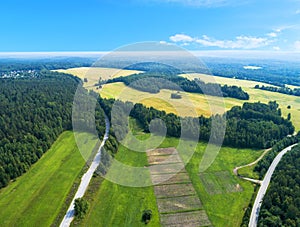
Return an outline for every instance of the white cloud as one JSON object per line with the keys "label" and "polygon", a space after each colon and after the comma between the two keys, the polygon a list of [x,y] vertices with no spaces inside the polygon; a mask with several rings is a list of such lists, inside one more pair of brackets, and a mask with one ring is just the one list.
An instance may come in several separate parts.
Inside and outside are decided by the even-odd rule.
{"label": "white cloud", "polygon": [[187,35],[183,34],[177,34],[175,35],[170,37],[170,40],[174,42],[193,42],[194,40],[193,38]]}
{"label": "white cloud", "polygon": [[194,38],[190,36],[182,34],[178,34],[173,36],[172,37],[171,35],[170,40],[177,43],[185,42],[185,43],[189,42],[190,43],[196,43],[206,47],[216,47],[224,49],[254,49],[267,46],[274,41],[271,39],[263,37],[242,36],[238,36],[233,40],[219,40],[203,35],[202,38]]}
{"label": "white cloud", "polygon": [[278,34],[274,32],[273,32],[266,34],[270,37],[274,38],[278,36]]}
{"label": "white cloud", "polygon": [[273,49],[273,50],[278,51],[282,49],[278,46],[274,46]]}

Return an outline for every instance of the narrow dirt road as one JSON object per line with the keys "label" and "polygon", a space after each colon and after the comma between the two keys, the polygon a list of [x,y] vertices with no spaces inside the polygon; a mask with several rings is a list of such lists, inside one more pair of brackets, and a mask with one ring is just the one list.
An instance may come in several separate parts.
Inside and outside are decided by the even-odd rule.
{"label": "narrow dirt road", "polygon": [[252,166],[256,164],[269,152],[272,148],[268,148],[270,149],[266,149],[263,153],[258,159],[253,162],[246,165],[241,166],[237,167],[235,167],[235,169],[233,171],[235,175],[238,175],[238,170],[243,168]]}
{"label": "narrow dirt road", "polygon": [[75,195],[60,225],[60,227],[69,227],[75,216],[74,203],[77,198],[82,198],[85,193],[87,189],[94,172],[95,172],[101,160],[101,151],[104,146],[107,139],[108,139],[110,126],[109,119],[105,115],[106,131],[103,140],[87,172],[82,176],[81,181],[81,182]]}

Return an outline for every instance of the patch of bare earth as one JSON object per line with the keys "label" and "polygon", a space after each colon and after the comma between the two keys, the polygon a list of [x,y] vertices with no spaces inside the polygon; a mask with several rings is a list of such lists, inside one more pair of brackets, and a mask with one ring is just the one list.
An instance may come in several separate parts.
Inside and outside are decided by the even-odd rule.
{"label": "patch of bare earth", "polygon": [[200,210],[198,211],[189,212],[185,212],[170,214],[162,214],[161,217],[161,222],[162,226],[182,227],[182,226],[186,227],[203,226],[208,226],[212,225],[205,211],[204,210]]}
{"label": "patch of bare earth", "polygon": [[211,223],[193,186],[180,156],[175,148],[159,148],[147,152],[148,161],[152,182],[154,185],[154,190],[157,200],[158,209],[160,214],[161,224],[163,226],[173,226],[177,227],[185,226],[189,227],[200,226],[211,226]]}

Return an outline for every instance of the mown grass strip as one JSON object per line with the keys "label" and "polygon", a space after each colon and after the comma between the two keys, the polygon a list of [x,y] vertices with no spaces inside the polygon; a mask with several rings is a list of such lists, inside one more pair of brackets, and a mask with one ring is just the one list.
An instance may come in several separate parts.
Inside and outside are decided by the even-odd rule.
{"label": "mown grass strip", "polygon": [[[53,222],[58,214],[75,180],[81,172],[85,162],[77,148],[73,133],[69,131],[68,132],[64,132],[42,158],[25,174],[0,191],[0,226],[50,226]],[[93,141],[92,137],[89,138]]]}

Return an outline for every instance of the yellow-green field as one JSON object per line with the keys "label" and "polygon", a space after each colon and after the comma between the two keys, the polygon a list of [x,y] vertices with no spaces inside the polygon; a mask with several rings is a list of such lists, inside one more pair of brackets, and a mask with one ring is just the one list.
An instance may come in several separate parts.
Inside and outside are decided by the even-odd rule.
{"label": "yellow-green field", "polygon": [[55,70],[55,71],[64,73],[71,74],[78,77],[83,80],[85,77],[88,81],[89,82],[85,83],[85,87],[93,87],[99,80],[101,78],[104,80],[110,79],[116,77],[126,76],[137,73],[141,73],[141,71],[131,70],[125,70],[112,68],[108,68],[88,67],[82,67],[78,68],[72,68],[64,70],[64,69],[59,70]]}
{"label": "yellow-green field", "polygon": [[162,90],[156,94],[152,94],[145,92],[139,91],[131,88],[127,86],[122,83],[105,84],[100,92],[102,97],[107,98],[114,98],[119,99],[125,101],[131,101],[135,103],[141,103],[149,107],[151,106],[160,110],[164,110],[168,113],[173,113],[177,114],[181,116],[197,116],[199,115],[210,116],[212,112],[217,113],[224,113],[225,108],[227,110],[236,105],[241,105],[241,102],[238,100],[230,98],[226,98],[225,103],[221,98],[212,96],[206,96],[197,94],[182,92],[181,91],[182,99],[171,99],[171,94],[175,91],[167,90]]}
{"label": "yellow-green field", "polygon": [[[250,102],[255,102],[259,101],[265,103],[276,100],[280,107],[284,116],[287,116],[288,113],[291,113],[293,123],[296,128],[296,130],[300,130],[300,99],[299,97],[283,94],[256,89],[253,88],[256,84],[268,86],[273,86],[268,84],[253,81],[243,80],[213,76],[213,78],[214,81],[220,84],[225,85],[225,84],[230,85],[234,85],[242,87],[250,96]],[[212,82],[212,79],[209,78],[212,76],[200,74],[191,74],[186,76],[192,79],[193,78],[199,78],[206,82]],[[244,102],[241,100],[236,100],[240,105]],[[292,88],[296,88],[296,86],[287,85]],[[293,108],[287,109],[288,104]],[[227,97],[225,101],[227,104]]]}
{"label": "yellow-green field", "polygon": [[[223,113],[233,107],[238,105],[240,106],[246,101],[230,98],[223,98],[190,93],[182,92],[182,99],[171,99],[171,94],[174,92],[170,90],[162,90],[157,94],[152,94],[136,90],[128,87],[121,83],[115,83],[113,84],[106,84],[100,92],[102,97],[107,98],[114,98],[126,101],[139,102],[149,107],[152,106],[160,110],[164,110],[169,113],[174,113],[183,116],[193,116],[200,115],[209,116],[213,113]],[[263,85],[261,83],[253,81],[230,79],[231,78],[214,77],[216,83],[241,86],[250,95],[250,99],[246,102],[257,102],[259,101],[265,103],[276,100],[280,107],[284,116],[288,116],[286,115],[291,112],[293,123],[298,131],[300,128],[300,98],[295,96],[288,95],[256,89],[253,88],[257,84]],[[206,76],[200,75],[200,78],[207,82],[214,82]],[[289,104],[292,109],[286,109]]]}
{"label": "yellow-green field", "polygon": [[[222,98],[182,92],[182,99],[177,100],[170,98],[173,91],[169,90],[163,90],[157,94],[151,94],[146,92],[142,92],[128,87],[121,83],[115,83],[113,84],[106,84],[100,92],[102,97],[107,98],[114,98],[126,101],[139,102],[149,107],[152,106],[160,110],[164,110],[168,113],[174,113],[183,116],[196,116],[200,115],[209,116],[213,113],[223,113],[233,107],[238,105],[240,106],[246,101],[230,98]],[[258,84],[267,86],[271,86],[273,85],[252,81],[221,77],[202,74],[185,74],[181,75],[190,79],[199,78],[205,82],[218,83],[222,85],[234,85],[242,87],[250,96],[249,102],[255,102],[259,101],[265,103],[276,100],[279,104],[284,116],[291,112],[293,123],[298,131],[300,128],[300,101],[299,97],[272,92],[254,89],[254,86]],[[82,79],[88,78],[88,82],[84,84],[91,89],[97,88],[93,85],[100,79],[98,78],[107,79],[112,77],[127,76],[135,73],[139,73],[142,71],[126,70],[122,70],[110,68],[94,68],[84,67],[57,71],[67,73],[77,76]],[[292,109],[286,109],[289,104]],[[294,86],[287,85],[292,88],[296,88]]]}
{"label": "yellow-green field", "polygon": [[205,74],[192,73],[190,74],[181,74],[181,76],[189,79],[192,80],[196,78],[198,78],[205,82],[206,83],[217,83],[223,85],[227,84],[228,85],[242,86],[244,88],[252,88],[257,84],[261,86],[263,85],[266,86],[274,86],[269,84],[254,81],[237,79],[232,78],[228,78],[216,76],[209,75]]}

